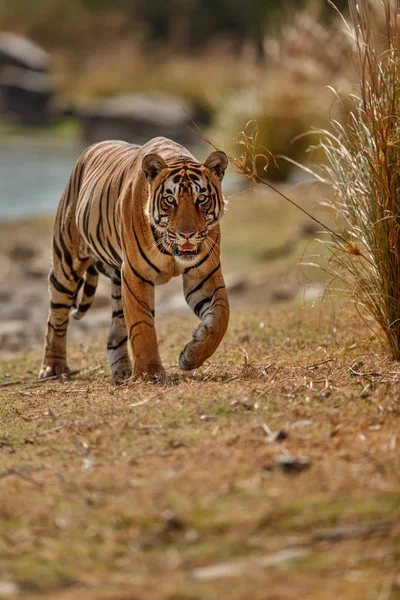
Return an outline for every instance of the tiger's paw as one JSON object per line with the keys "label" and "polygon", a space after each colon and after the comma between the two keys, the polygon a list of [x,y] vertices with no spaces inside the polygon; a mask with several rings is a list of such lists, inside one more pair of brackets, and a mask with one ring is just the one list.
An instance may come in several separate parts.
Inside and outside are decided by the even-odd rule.
{"label": "tiger's paw", "polygon": [[158,364],[149,364],[142,367],[137,365],[135,365],[134,371],[133,375],[135,379],[140,379],[146,381],[154,382],[159,383],[164,383],[166,379],[166,374],[164,369],[162,365]]}
{"label": "tiger's paw", "polygon": [[58,376],[70,373],[70,369],[65,361],[57,360],[59,361],[44,362],[40,370],[38,377],[40,379],[45,379],[51,377]]}
{"label": "tiger's paw", "polygon": [[132,365],[129,358],[118,363],[118,364],[111,368],[111,372],[112,378],[116,381],[120,381],[125,380],[131,377],[132,373]]}
{"label": "tiger's paw", "polygon": [[185,347],[181,353],[179,358],[178,365],[181,370],[188,371],[195,369],[201,366],[206,358],[207,357],[202,358],[201,353],[199,350],[199,344],[195,342],[189,342]]}

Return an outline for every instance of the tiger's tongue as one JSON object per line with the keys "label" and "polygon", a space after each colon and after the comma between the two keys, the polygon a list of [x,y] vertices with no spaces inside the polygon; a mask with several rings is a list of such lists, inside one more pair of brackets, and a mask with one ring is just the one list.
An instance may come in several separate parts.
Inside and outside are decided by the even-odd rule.
{"label": "tiger's tongue", "polygon": [[178,246],[179,250],[182,251],[193,251],[196,249],[196,245],[189,242],[186,243]]}

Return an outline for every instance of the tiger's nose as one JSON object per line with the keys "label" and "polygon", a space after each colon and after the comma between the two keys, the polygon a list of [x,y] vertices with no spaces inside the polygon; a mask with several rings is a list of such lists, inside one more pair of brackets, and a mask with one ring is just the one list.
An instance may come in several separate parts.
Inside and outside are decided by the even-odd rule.
{"label": "tiger's nose", "polygon": [[194,231],[178,231],[179,235],[180,235],[188,240],[188,239],[197,232]]}

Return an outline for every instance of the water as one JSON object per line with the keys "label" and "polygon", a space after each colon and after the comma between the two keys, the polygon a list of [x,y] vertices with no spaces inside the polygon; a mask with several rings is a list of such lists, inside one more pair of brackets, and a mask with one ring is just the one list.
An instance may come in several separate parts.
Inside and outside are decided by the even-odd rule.
{"label": "water", "polygon": [[[73,166],[84,147],[79,141],[61,140],[39,137],[2,137],[0,141],[0,221],[7,221],[55,215],[60,198],[67,183]],[[226,195],[243,186],[235,174],[229,173],[225,178],[223,187]],[[210,151],[209,147],[190,149],[201,161]]]}
{"label": "water", "polygon": [[34,218],[33,217],[54,215],[73,166],[83,147],[79,142],[75,142],[44,139],[40,137],[30,138],[21,137],[16,138],[6,137],[0,139],[0,221]]}

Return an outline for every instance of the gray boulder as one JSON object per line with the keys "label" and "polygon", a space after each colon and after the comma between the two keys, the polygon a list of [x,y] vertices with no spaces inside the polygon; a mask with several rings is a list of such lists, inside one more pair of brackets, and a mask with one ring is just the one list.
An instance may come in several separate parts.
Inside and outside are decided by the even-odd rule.
{"label": "gray boulder", "polygon": [[122,139],[135,143],[142,143],[155,136],[165,136],[184,144],[193,139],[193,134],[187,129],[195,115],[193,107],[185,100],[161,94],[132,94],[118,96],[93,102],[77,110],[76,114],[82,122],[84,142],[89,144],[109,139]]}
{"label": "gray boulder", "polygon": [[0,37],[0,108],[4,121],[27,125],[47,125],[52,121],[51,106],[54,94],[49,72],[49,57],[47,53],[33,42],[29,40],[11,33],[2,33]]}
{"label": "gray boulder", "polygon": [[0,33],[0,69],[6,66],[12,66],[26,69],[38,72],[48,72],[49,66],[49,55],[35,43],[28,39],[12,33]]}

